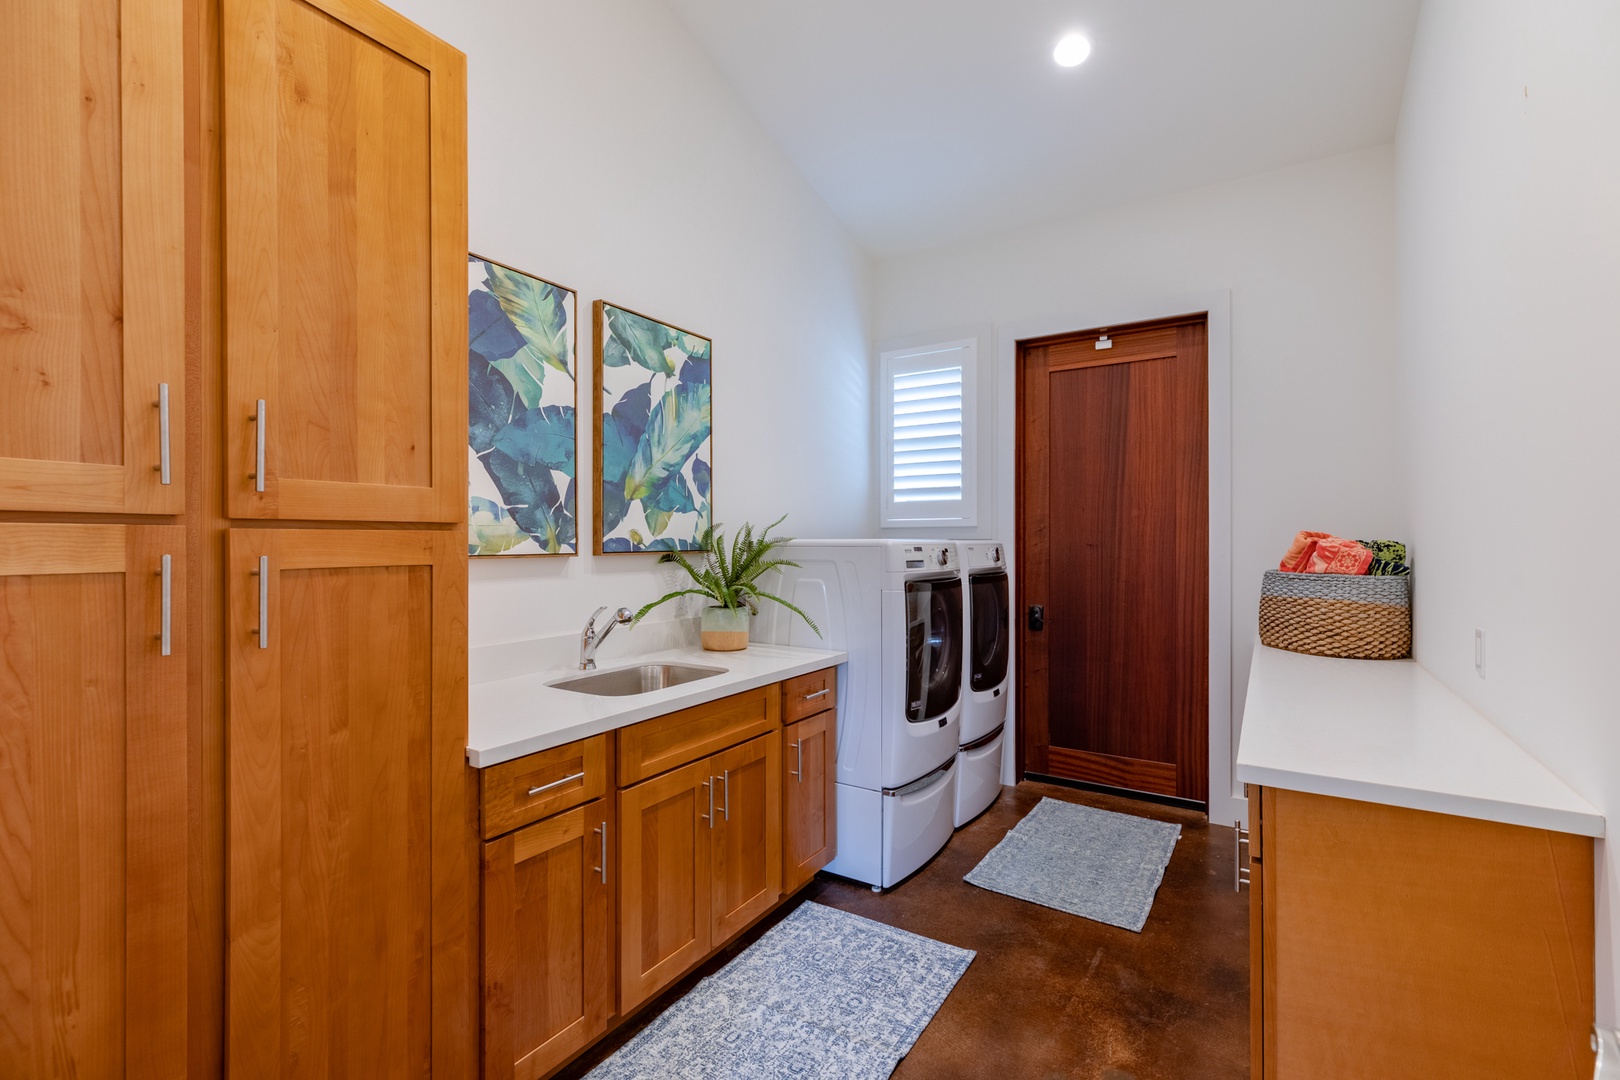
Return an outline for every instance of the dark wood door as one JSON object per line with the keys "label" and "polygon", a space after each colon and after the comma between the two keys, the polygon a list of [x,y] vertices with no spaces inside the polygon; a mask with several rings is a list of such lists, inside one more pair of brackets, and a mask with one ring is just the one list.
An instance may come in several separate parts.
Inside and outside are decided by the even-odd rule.
{"label": "dark wood door", "polygon": [[486,1080],[530,1080],[548,1074],[606,1030],[616,1001],[612,930],[611,831],[612,798],[601,798],[483,844],[484,1034]]}
{"label": "dark wood door", "polygon": [[[1027,771],[1203,803],[1207,802],[1208,646],[1208,449],[1206,316],[1199,315],[1019,343],[1019,539],[1023,616],[1020,703]],[[1026,609],[1032,604],[1044,608],[1044,628],[1035,630]]]}

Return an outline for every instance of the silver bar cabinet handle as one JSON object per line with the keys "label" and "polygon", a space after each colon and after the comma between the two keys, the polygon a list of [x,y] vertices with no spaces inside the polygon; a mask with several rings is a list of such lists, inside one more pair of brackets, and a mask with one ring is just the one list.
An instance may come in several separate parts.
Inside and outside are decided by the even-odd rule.
{"label": "silver bar cabinet handle", "polygon": [[159,410],[160,462],[156,468],[160,473],[160,484],[169,486],[172,482],[171,467],[170,402],[169,383],[160,383],[158,400],[156,405]]}
{"label": "silver bar cabinet handle", "polygon": [[729,770],[723,770],[722,781],[725,787],[724,798],[722,809],[725,818],[729,823]]}
{"label": "silver bar cabinet handle", "polygon": [[802,783],[803,779],[802,768],[802,739],[795,741],[794,747],[796,752],[796,764],[795,769],[791,771],[791,775],[797,778],[798,783]]}
{"label": "silver bar cabinet handle", "polygon": [[707,793],[708,813],[700,816],[703,820],[708,821],[708,827],[712,830],[714,826],[713,783],[713,776],[702,782],[702,786],[706,789]]}
{"label": "silver bar cabinet handle", "polygon": [[808,701],[817,699],[826,696],[831,692],[831,688],[829,687],[813,693],[804,694],[804,700]]}
{"label": "silver bar cabinet handle", "polygon": [[586,774],[582,771],[549,783],[528,789],[528,796],[532,797],[541,793],[584,778]]}
{"label": "silver bar cabinet handle", "polygon": [[601,824],[600,828],[592,831],[600,833],[601,839],[601,847],[600,866],[595,868],[600,874],[600,882],[605,886],[607,882],[608,848],[608,823],[604,820]]}
{"label": "silver bar cabinet handle", "polygon": [[161,556],[161,626],[160,631],[161,655],[167,657],[172,655],[172,557],[169,553]]}
{"label": "silver bar cabinet handle", "polygon": [[265,491],[266,423],[266,399],[257,399],[255,415],[249,419],[256,424],[255,439],[255,470],[251,477],[255,482],[255,490],[261,493]]}
{"label": "silver bar cabinet handle", "polygon": [[258,621],[257,630],[260,649],[269,649],[269,639],[268,594],[269,590],[269,557],[261,555],[258,561],[257,575],[259,579],[258,586]]}
{"label": "silver bar cabinet handle", "polygon": [[1234,892],[1241,892],[1243,886],[1250,882],[1250,871],[1242,864],[1242,846],[1249,841],[1250,832],[1242,827],[1241,821],[1235,821],[1233,826],[1234,832]]}

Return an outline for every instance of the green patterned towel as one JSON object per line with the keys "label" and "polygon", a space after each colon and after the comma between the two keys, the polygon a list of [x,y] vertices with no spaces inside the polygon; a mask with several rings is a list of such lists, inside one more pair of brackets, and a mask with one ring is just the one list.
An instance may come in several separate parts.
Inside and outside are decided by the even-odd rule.
{"label": "green patterned towel", "polygon": [[1360,540],[1356,542],[1373,552],[1373,560],[1367,571],[1368,576],[1394,576],[1409,575],[1412,571],[1406,563],[1407,553],[1405,543],[1386,540]]}

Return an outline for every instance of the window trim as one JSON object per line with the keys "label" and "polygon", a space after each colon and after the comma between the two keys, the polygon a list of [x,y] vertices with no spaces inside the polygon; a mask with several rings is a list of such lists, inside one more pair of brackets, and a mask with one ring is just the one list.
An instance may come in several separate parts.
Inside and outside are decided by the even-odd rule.
{"label": "window trim", "polygon": [[[880,454],[878,482],[880,497],[879,515],[881,528],[910,527],[975,527],[978,522],[978,485],[977,430],[978,398],[978,338],[964,337],[884,350],[880,354],[880,394],[877,410],[880,422]],[[896,503],[893,485],[894,434],[893,415],[893,382],[897,375],[959,365],[962,373],[962,499]]]}

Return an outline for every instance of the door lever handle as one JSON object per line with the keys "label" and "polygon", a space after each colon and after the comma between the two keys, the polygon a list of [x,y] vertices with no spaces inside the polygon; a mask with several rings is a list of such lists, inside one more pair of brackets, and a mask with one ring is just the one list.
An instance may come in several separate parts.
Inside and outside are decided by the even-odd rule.
{"label": "door lever handle", "polygon": [[1027,621],[1028,629],[1032,632],[1039,632],[1044,629],[1045,621],[1045,611],[1043,605],[1030,605],[1027,612]]}

